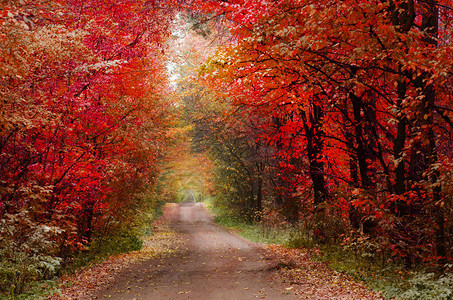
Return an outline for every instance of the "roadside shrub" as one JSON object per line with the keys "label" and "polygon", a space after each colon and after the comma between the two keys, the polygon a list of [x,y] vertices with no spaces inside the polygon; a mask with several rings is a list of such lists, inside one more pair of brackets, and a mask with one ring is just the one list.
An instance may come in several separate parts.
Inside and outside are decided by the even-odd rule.
{"label": "roadside shrub", "polygon": [[441,300],[448,300],[453,299],[453,274],[446,274],[440,277],[436,278],[436,275],[433,273],[425,273],[423,274],[418,274],[409,280],[410,288],[400,295],[395,298],[399,299],[403,299],[407,300],[411,299],[428,300],[436,299]]}
{"label": "roadside shrub", "polygon": [[384,267],[385,259],[384,252],[382,248],[382,243],[360,232],[355,233],[357,234],[352,234],[343,241],[343,250],[350,253],[353,253],[356,259],[360,259],[369,263],[374,263],[379,261],[382,263],[382,267]]}
{"label": "roadside shrub", "polygon": [[141,249],[143,245],[143,241],[137,236],[130,234],[125,233],[115,236],[109,237],[105,239],[100,239],[96,240],[90,248],[90,251],[98,255],[107,256],[121,253],[125,253]]}
{"label": "roadside shrub", "polygon": [[330,206],[326,203],[323,204],[318,206],[318,207],[312,214],[307,216],[307,220],[305,226],[309,231],[310,236],[318,243],[324,244],[327,243],[335,243],[342,239],[342,238],[348,231],[349,226],[347,221],[345,219],[340,208],[335,206]]}
{"label": "roadside shrub", "polygon": [[60,228],[35,224],[28,216],[28,212],[24,211],[15,215],[7,215],[0,222],[0,292],[4,295],[19,294],[25,292],[33,281],[53,278],[60,269],[61,258],[56,255],[56,246],[54,241],[55,237],[61,233]]}
{"label": "roadside shrub", "polygon": [[289,237],[285,245],[286,246],[290,248],[305,248],[309,249],[313,247],[314,245],[314,241],[307,226],[306,222],[299,222],[299,223],[292,226],[289,231]]}
{"label": "roadside shrub", "polygon": [[92,263],[99,262],[112,255],[116,255],[122,253],[127,253],[133,251],[140,250],[143,245],[143,241],[138,236],[124,233],[119,235],[95,239],[88,248],[81,252],[71,260],[71,262],[66,271],[70,272],[86,266]]}
{"label": "roadside shrub", "polygon": [[281,231],[286,229],[289,223],[285,219],[279,212],[274,209],[270,208],[264,208],[261,212],[257,212],[256,217],[259,221],[260,226],[263,234],[266,238],[273,238],[281,232]]}

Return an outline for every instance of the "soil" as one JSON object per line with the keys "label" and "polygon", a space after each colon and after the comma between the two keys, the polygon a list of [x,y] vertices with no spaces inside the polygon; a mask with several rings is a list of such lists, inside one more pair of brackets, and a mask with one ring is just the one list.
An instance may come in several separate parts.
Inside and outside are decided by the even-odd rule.
{"label": "soil", "polygon": [[179,205],[166,205],[162,221],[179,235],[180,242],[176,250],[171,255],[137,261],[118,272],[107,286],[97,292],[94,298],[101,299],[232,299],[299,299],[294,293],[292,286],[282,283],[277,273],[275,258],[261,246],[246,240],[224,229],[213,224],[211,216],[204,205],[200,203],[183,203]]}

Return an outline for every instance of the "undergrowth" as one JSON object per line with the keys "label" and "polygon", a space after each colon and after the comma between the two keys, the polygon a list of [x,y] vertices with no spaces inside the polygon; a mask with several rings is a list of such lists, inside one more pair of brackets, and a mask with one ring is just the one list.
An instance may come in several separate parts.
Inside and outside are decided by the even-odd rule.
{"label": "undergrowth", "polygon": [[79,269],[91,264],[100,262],[113,255],[116,255],[122,253],[127,253],[133,251],[142,249],[143,242],[140,238],[134,235],[125,234],[121,234],[121,235],[110,237],[103,239],[96,240],[87,250],[82,252],[72,260],[69,266],[65,270],[66,273],[70,273],[74,272]]}
{"label": "undergrowth", "polygon": [[[11,300],[34,299],[45,299],[50,295],[59,293],[57,279],[60,275],[73,273],[83,268],[103,261],[114,255],[142,249],[143,243],[141,236],[153,235],[152,222],[162,214],[161,203],[155,210],[144,216],[140,223],[135,226],[123,229],[121,232],[97,237],[81,251],[75,255],[60,257],[57,251],[49,251],[57,247],[48,236],[51,231],[48,227],[38,227],[33,233],[19,233],[17,226],[8,226],[3,225],[0,229],[2,236],[6,235],[1,229],[17,237],[24,236],[20,244],[13,239],[0,238],[0,299]],[[46,255],[42,253],[52,253]]]}
{"label": "undergrowth", "polygon": [[[453,300],[453,272],[436,273],[428,266],[409,269],[403,265],[388,260],[383,261],[373,247],[371,243],[363,242],[360,247],[356,246],[328,243],[320,244],[313,240],[308,232],[300,226],[276,226],[271,228],[263,226],[262,222],[247,222],[224,211],[210,207],[216,216],[215,221],[220,225],[234,230],[241,236],[255,242],[270,244],[279,244],[289,248],[316,248],[321,251],[313,251],[312,259],[327,262],[331,268],[342,273],[346,273],[354,278],[363,282],[371,288],[381,292],[386,299],[402,299],[407,300],[424,299]],[[447,266],[447,270],[452,270],[453,266]]]}
{"label": "undergrowth", "polygon": [[385,262],[379,261],[379,256],[370,252],[358,253],[352,251],[346,247],[338,245],[318,245],[320,252],[319,256],[313,258],[323,261],[328,262],[330,267],[335,270],[349,275],[358,280],[363,282],[373,289],[381,292],[386,299],[435,299],[444,300],[453,299],[453,273],[436,273],[428,266],[422,266],[414,267],[410,269],[402,264],[387,261]]}
{"label": "undergrowth", "polygon": [[[2,281],[2,290],[0,294],[0,299],[16,300],[29,299],[45,299],[50,295],[58,293],[58,284],[56,280],[59,275],[72,273],[91,264],[98,263],[108,258],[109,256],[141,249],[143,242],[139,237],[131,235],[124,234],[94,241],[86,250],[81,252],[76,256],[65,262],[65,267],[59,263],[62,259],[56,256],[45,258],[47,260],[39,259],[39,255],[31,255],[30,253],[22,252],[18,255],[16,250],[15,256],[9,256],[9,258],[3,255],[0,264],[0,278]],[[43,269],[47,272],[47,276],[43,277]],[[48,271],[50,264],[52,264],[52,272]]]}

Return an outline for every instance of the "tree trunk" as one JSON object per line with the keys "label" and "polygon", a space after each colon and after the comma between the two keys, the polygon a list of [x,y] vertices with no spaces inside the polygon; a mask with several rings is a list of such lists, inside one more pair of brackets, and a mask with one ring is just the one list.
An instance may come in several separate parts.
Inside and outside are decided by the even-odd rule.
{"label": "tree trunk", "polygon": [[322,120],[324,116],[322,105],[316,101],[320,101],[319,97],[313,97],[311,105],[311,109],[309,113],[309,117],[308,120],[304,111],[301,115],[304,123],[304,127],[307,143],[307,152],[309,163],[309,173],[312,181],[314,202],[315,209],[317,208],[326,201],[328,193],[327,194],[326,184],[324,176],[324,163],[322,162],[323,140]]}
{"label": "tree trunk", "polygon": [[349,93],[349,97],[351,101],[353,109],[354,120],[355,138],[357,145],[354,149],[357,157],[362,186],[365,189],[369,189],[373,187],[372,181],[369,175],[369,167],[367,161],[367,150],[365,146],[365,136],[363,128],[362,108],[362,99],[353,93]]}

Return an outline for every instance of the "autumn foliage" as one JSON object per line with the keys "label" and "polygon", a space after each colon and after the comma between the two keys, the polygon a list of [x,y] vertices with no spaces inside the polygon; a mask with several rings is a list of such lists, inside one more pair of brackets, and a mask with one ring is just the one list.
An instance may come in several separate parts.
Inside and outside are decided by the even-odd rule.
{"label": "autumn foliage", "polygon": [[[272,192],[266,191],[265,202],[281,211],[290,222],[308,222],[311,235],[320,241],[356,241],[364,236],[373,241],[375,253],[381,253],[383,258],[401,259],[408,265],[424,261],[444,263],[451,259],[452,202],[451,169],[452,165],[451,38],[452,3],[448,0],[432,1],[393,0],[389,1],[281,1],[200,1],[192,6],[210,14],[209,20],[221,20],[236,39],[221,48],[202,69],[203,82],[227,100],[241,125],[248,144],[252,141],[261,149],[254,157],[262,163],[260,178],[266,181],[262,186],[272,187]],[[261,208],[262,194],[255,193],[256,208]],[[243,173],[246,178],[252,179],[249,174]]]}
{"label": "autumn foliage", "polygon": [[[303,224],[310,238],[321,243],[336,242],[352,247],[366,241],[383,260],[401,261],[409,266],[422,262],[443,266],[452,259],[453,240],[452,69],[452,0],[384,0],[276,0],[196,0],[192,1],[140,0],[73,0],[35,1],[0,1],[0,258],[0,292],[22,292],[25,281],[52,276],[61,265],[103,238],[129,230],[137,216],[156,203],[151,197],[155,189],[161,157],[170,138],[176,110],[184,107],[185,129],[192,128],[196,151],[207,153],[215,167],[217,192],[231,211],[248,219],[276,219],[280,215],[290,224]],[[203,61],[206,55],[199,47],[215,47],[199,36],[225,34],[217,43],[218,51],[197,72],[184,70],[190,79],[180,83],[179,103],[173,102],[168,83],[165,46],[177,8],[194,22],[192,42],[185,50]],[[168,152],[184,161],[174,170],[167,171],[169,188],[184,182],[182,174],[200,161],[199,176],[207,175],[211,167],[203,154],[191,161],[180,148]],[[212,183],[195,178],[186,186],[208,186],[213,193]],[[175,191],[168,189],[161,193],[162,197],[174,198]],[[190,139],[181,144],[188,150]],[[23,261],[24,269],[16,269]]]}
{"label": "autumn foliage", "polygon": [[[61,262],[88,246],[91,240],[117,233],[130,224],[145,207],[151,205],[146,192],[153,184],[158,170],[157,161],[167,140],[165,131],[172,121],[172,107],[166,84],[166,74],[163,45],[167,35],[171,12],[164,2],[154,1],[64,1],[3,1],[0,5],[0,59],[1,63],[0,76],[1,100],[0,135],[0,246],[3,265],[0,284],[19,292],[27,280],[53,273]],[[19,271],[13,269],[14,260],[22,261],[25,270]]]}

